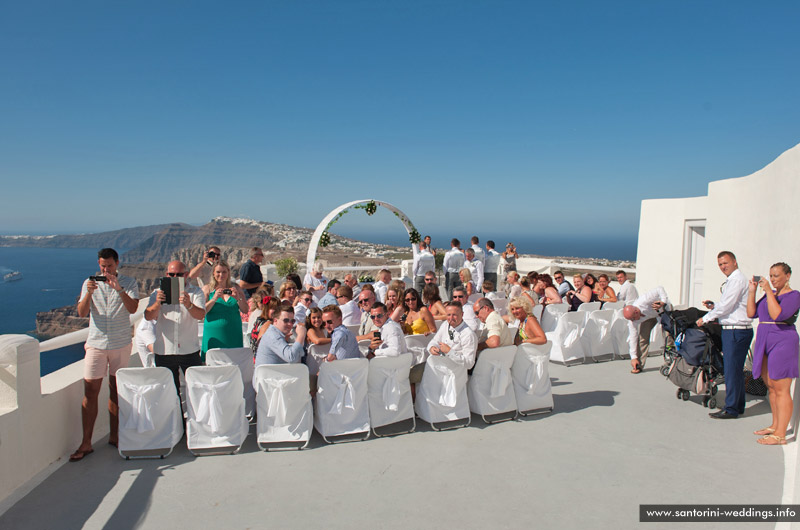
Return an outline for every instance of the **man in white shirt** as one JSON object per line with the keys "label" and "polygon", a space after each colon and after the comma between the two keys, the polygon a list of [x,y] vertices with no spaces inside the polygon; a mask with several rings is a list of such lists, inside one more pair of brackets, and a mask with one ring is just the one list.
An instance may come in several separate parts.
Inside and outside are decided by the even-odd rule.
{"label": "man in white shirt", "polygon": [[472,305],[468,304],[468,296],[465,287],[456,287],[453,291],[452,300],[461,304],[462,304],[462,318],[471,330],[477,334],[481,323],[475,314]]}
{"label": "man in white shirt", "polygon": [[309,291],[313,294],[315,301],[319,301],[323,297],[326,292],[328,280],[323,274],[324,268],[323,264],[318,261],[314,263],[313,270],[307,273],[306,274],[303,280],[303,288]]}
{"label": "man in white shirt", "polygon": [[484,281],[487,280],[492,281],[496,290],[498,287],[498,270],[502,255],[495,250],[495,244],[493,240],[488,240],[486,243],[486,250],[484,264]]}
{"label": "man in white shirt", "polygon": [[475,288],[477,292],[481,290],[484,279],[484,264],[477,258],[473,248],[468,248],[465,253],[466,260],[465,261],[464,266],[470,270]]}
{"label": "man in white shirt", "polygon": [[376,301],[375,293],[368,289],[363,289],[359,295],[357,300],[357,304],[361,311],[361,315],[358,333],[356,337],[358,341],[365,340],[371,340],[373,336],[372,332],[378,329],[374,322],[374,320],[370,318],[371,314],[371,310]]}
{"label": "man in white shirt", "polygon": [[710,311],[696,322],[697,326],[701,326],[713,320],[718,320],[722,328],[722,343],[726,392],[725,407],[721,410],[708,415],[715,419],[734,419],[745,412],[745,397],[743,369],[749,347],[753,338],[752,321],[747,316],[748,281],[744,274],[739,270],[735,255],[730,250],[718,253],[718,266],[727,279],[723,286],[719,305],[709,301],[702,302]]}
{"label": "man in white shirt", "polygon": [[389,270],[385,269],[381,269],[378,274],[378,281],[373,284],[375,291],[376,300],[382,303],[385,303],[385,299],[389,284],[391,283],[391,274]]}
{"label": "man in white shirt", "polygon": [[626,305],[636,300],[639,296],[636,287],[631,282],[627,280],[627,274],[622,270],[618,270],[616,273],[616,277],[620,285],[620,289],[617,295],[617,299],[624,302]]}
{"label": "man in white shirt", "polygon": [[463,320],[463,309],[459,302],[452,301],[445,304],[447,324],[441,326],[427,346],[428,352],[432,355],[444,355],[455,362],[464,365],[467,369],[471,369],[475,362],[478,342],[475,334]]}
{"label": "man in white shirt", "polygon": [[[205,318],[205,298],[202,290],[186,282],[176,305],[167,303],[166,294],[160,289],[154,290],[150,297],[148,305],[144,313],[144,319],[156,321],[155,332],[155,342],[153,346],[155,366],[168,368],[172,372],[176,390],[180,396],[180,381],[179,370],[185,372],[188,367],[203,365],[200,355],[201,347],[197,324]],[[186,276],[186,267],[181,261],[173,261],[168,264],[166,276],[172,278],[181,278]]]}
{"label": "man in white shirt", "polygon": [[367,358],[378,356],[395,357],[408,351],[401,325],[390,318],[386,306],[378,302],[371,307],[370,314],[370,318],[377,327],[379,331],[379,337],[372,337],[368,352]]}
{"label": "man in white shirt", "polygon": [[357,304],[353,299],[351,287],[343,285],[338,288],[337,302],[342,313],[342,324],[346,326],[354,326],[360,324],[362,313]]}
{"label": "man in white shirt", "polygon": [[623,307],[623,315],[628,321],[629,334],[628,341],[632,369],[631,373],[638,374],[642,372],[649,350],[650,338],[652,330],[658,322],[658,315],[666,306],[669,310],[671,306],[668,296],[662,286],[658,287],[638,297],[632,304]]}
{"label": "man in white shirt", "polygon": [[471,238],[471,247],[475,254],[475,259],[479,261],[483,264],[485,270],[485,254],[479,244],[479,239],[476,235]]}
{"label": "man in white shirt", "polygon": [[473,310],[478,319],[485,324],[486,339],[478,343],[477,350],[479,352],[487,348],[494,348],[513,345],[514,340],[514,336],[507,324],[504,320],[494,309],[493,303],[487,298],[482,298],[474,303]]}
{"label": "man in white shirt", "polygon": [[419,252],[415,253],[413,260],[412,274],[414,279],[414,286],[420,294],[425,284],[424,279],[426,273],[435,271],[435,259],[433,255],[428,249],[427,245],[422,241],[419,246]]}
{"label": "man in white shirt", "polygon": [[350,287],[353,293],[353,297],[357,298],[361,290],[358,280],[357,276],[353,274],[347,274],[344,278],[344,284]]}
{"label": "man in white shirt", "polygon": [[302,290],[298,295],[296,299],[297,303],[294,307],[294,314],[296,323],[305,325],[306,319],[308,312],[314,305],[313,295],[310,291]]}
{"label": "man in white shirt", "polygon": [[448,294],[452,297],[452,292],[454,288],[461,285],[459,276],[459,272],[463,267],[465,259],[464,254],[460,248],[460,241],[454,237],[451,241],[451,249],[445,253],[443,264],[443,268],[445,272],[445,288]]}

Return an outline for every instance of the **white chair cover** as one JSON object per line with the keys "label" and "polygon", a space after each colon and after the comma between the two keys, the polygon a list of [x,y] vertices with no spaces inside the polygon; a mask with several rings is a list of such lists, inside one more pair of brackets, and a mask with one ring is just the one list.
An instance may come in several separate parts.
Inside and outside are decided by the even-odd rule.
{"label": "white chair cover", "polygon": [[469,379],[467,390],[470,411],[480,415],[487,421],[485,416],[507,413],[517,410],[517,406],[512,383],[511,370],[517,351],[517,346],[506,346],[502,347],[484,349],[479,355],[472,374]]}
{"label": "white chair cover", "polygon": [[469,304],[473,304],[480,299],[483,298],[483,294],[479,293],[474,293],[468,297],[468,302]]}
{"label": "white chair cover", "polygon": [[[569,308],[567,304],[563,303],[561,304],[552,304],[544,306],[543,312],[540,318],[538,317],[541,326],[545,333],[555,331],[561,317],[568,312]],[[540,305],[535,306],[540,308]]]}
{"label": "white chair cover", "polygon": [[561,317],[555,331],[546,333],[547,339],[553,342],[550,359],[553,361],[566,364],[575,360],[583,361],[585,354],[581,337],[582,333],[585,316],[584,312],[568,312]]}
{"label": "white chair cover", "polygon": [[625,305],[624,301],[619,301],[615,302],[606,302],[606,303],[602,305],[602,309],[605,310],[612,310],[616,311],[618,309],[622,309]]}
{"label": "white chair cover", "polygon": [[469,424],[470,412],[466,388],[468,376],[466,366],[455,362],[445,356],[437,355],[428,358],[421,382],[417,387],[415,409],[419,417],[425,421],[432,424],[467,419],[465,426]]}
{"label": "white chair cover", "polygon": [[508,310],[509,300],[505,298],[499,299],[493,299],[492,302],[495,310],[502,316],[507,314]]}
{"label": "white chair cover", "polygon": [[118,449],[121,456],[133,456],[130,451],[147,451],[160,450],[158,454],[149,456],[156,457],[168,455],[180,440],[183,434],[182,416],[179,399],[174,385],[172,372],[165,367],[125,368],[117,371],[117,384],[119,400],[119,436]]}
{"label": "white chair cover", "polygon": [[303,448],[308,444],[313,426],[313,411],[309,387],[309,368],[303,364],[281,364],[279,365],[259,365],[255,371],[255,379],[257,390],[257,441],[260,448],[267,449],[270,445],[291,442],[304,442]]}
{"label": "white chair cover", "polygon": [[254,360],[252,350],[248,347],[241,348],[217,348],[208,350],[206,356],[206,365],[211,366],[233,365],[238,367],[240,371],[243,384],[243,394],[245,401],[246,411],[247,417],[253,417],[255,410],[255,390],[252,383],[254,370]]}
{"label": "white chair cover", "polygon": [[370,423],[373,429],[414,418],[414,413],[409,380],[409,373],[413,357],[411,353],[405,353],[395,357],[375,357],[369,361],[368,388],[368,398],[370,418]]}
{"label": "white chair cover", "polygon": [[538,321],[541,321],[543,311],[545,306],[541,304],[537,304],[537,305],[533,307],[533,316],[535,316]]}
{"label": "white chair cover", "polygon": [[360,325],[358,324],[354,324],[356,325],[346,325],[345,327],[355,335],[357,336],[359,335],[359,331]]}
{"label": "white chair cover", "polygon": [[586,354],[596,359],[596,358],[608,355],[613,357],[614,353],[614,349],[611,331],[611,325],[614,318],[614,311],[605,309],[589,312],[587,317],[582,337]]}
{"label": "white chair cover", "polygon": [[365,439],[369,436],[370,426],[368,401],[367,403],[369,360],[361,359],[347,359],[324,363],[320,366],[315,406],[314,426],[327,442],[327,437],[359,433],[366,433]]}
{"label": "white chair cover", "polygon": [[628,321],[624,318],[622,309],[615,310],[611,325],[611,339],[615,357],[623,358],[629,356],[629,349],[628,340],[630,332],[629,330]]}
{"label": "white chair cover", "polygon": [[650,344],[648,350],[648,357],[651,358],[663,354],[665,347],[665,343],[663,327],[660,322],[655,325],[651,331],[650,340]]}
{"label": "white chair cover", "polygon": [[306,365],[311,376],[316,376],[330,351],[331,343],[321,345],[316,345],[312,344],[308,346],[306,361]]}
{"label": "white chair cover", "polygon": [[429,355],[426,348],[435,334],[429,334],[427,335],[406,335],[405,337],[406,347],[413,357],[412,366],[415,366],[426,361]]}
{"label": "white chair cover", "polygon": [[586,312],[595,311],[600,309],[601,302],[591,302],[583,303],[579,305],[577,311],[582,312]]}
{"label": "white chair cover", "polygon": [[523,344],[518,346],[515,358],[511,370],[514,391],[519,412],[524,415],[536,411],[548,411],[553,409],[553,401],[548,362],[552,344],[549,340],[545,345]]}
{"label": "white chair cover", "polygon": [[442,301],[449,301],[449,294],[446,289],[443,285],[439,285],[439,294]]}
{"label": "white chair cover", "polygon": [[199,366],[191,367],[186,370],[187,398],[187,448],[191,451],[198,449],[224,448],[229,452],[237,452],[248,435],[249,426],[245,411],[242,376],[238,367],[231,365]]}

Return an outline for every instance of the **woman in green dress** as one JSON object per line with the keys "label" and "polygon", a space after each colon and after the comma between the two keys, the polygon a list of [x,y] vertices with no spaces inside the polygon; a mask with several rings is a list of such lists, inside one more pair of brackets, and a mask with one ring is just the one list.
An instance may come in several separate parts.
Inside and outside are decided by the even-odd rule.
{"label": "woman in green dress", "polygon": [[240,312],[247,313],[248,309],[245,293],[237,284],[230,281],[230,266],[224,261],[219,261],[213,268],[211,281],[202,288],[206,297],[206,314],[204,322],[201,358],[205,362],[205,353],[210,349],[243,347],[243,340],[242,321]]}

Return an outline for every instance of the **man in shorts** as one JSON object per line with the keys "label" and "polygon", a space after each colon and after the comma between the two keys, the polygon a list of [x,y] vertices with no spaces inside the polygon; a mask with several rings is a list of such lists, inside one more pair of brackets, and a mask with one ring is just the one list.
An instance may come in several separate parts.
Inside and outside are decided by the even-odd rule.
{"label": "man in shorts", "polygon": [[135,280],[117,274],[119,259],[117,252],[109,247],[98,251],[99,275],[87,279],[83,284],[77,310],[80,317],[90,316],[89,336],[85,344],[84,395],[82,403],[82,415],[83,437],[80,446],[70,457],[71,462],[79,461],[92,452],[92,434],[98,411],[98,397],[105,374],[109,374],[109,401],[110,427],[109,444],[117,447],[119,418],[116,379],[115,374],[119,368],[127,367],[132,347],[130,315],[138,309],[138,288]]}

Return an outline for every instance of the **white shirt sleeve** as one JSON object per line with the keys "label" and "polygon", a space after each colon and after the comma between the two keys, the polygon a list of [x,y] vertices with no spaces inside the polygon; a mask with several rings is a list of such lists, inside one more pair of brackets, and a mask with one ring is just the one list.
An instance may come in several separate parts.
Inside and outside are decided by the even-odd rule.
{"label": "white shirt sleeve", "polygon": [[719,303],[715,304],[714,308],[702,317],[704,323],[717,319],[721,320],[733,313],[739,304],[743,291],[747,291],[747,281],[743,274],[731,274],[728,278],[727,282],[723,290]]}

